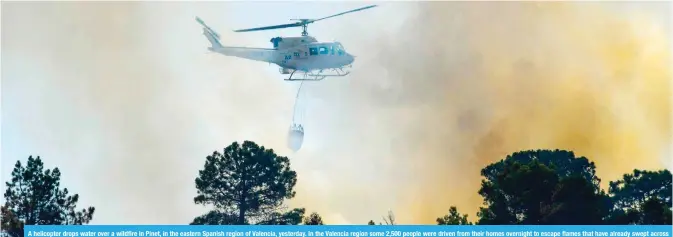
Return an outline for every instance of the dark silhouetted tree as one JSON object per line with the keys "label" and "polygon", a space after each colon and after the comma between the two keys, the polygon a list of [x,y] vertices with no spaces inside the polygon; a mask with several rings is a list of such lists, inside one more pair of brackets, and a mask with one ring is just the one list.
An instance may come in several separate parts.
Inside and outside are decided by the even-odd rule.
{"label": "dark silhouetted tree", "polygon": [[599,186],[601,181],[596,175],[596,167],[594,163],[589,161],[586,157],[576,157],[572,151],[558,150],[528,150],[526,151],[520,151],[509,155],[503,160],[493,163],[482,169],[481,174],[488,181],[493,182],[502,171],[507,162],[517,162],[521,164],[527,164],[533,161],[537,161],[554,171],[562,178],[569,176],[581,176],[594,185],[597,190],[601,188]]}
{"label": "dark silhouetted tree", "polygon": [[[201,216],[195,218],[191,224],[192,225],[238,225],[238,216],[235,214],[222,212],[217,210],[212,210],[207,213]],[[242,224],[248,224],[247,222]]]}
{"label": "dark silhouetted tree", "polygon": [[[490,165],[482,170],[482,174],[486,179],[482,181],[482,186],[478,193],[484,198],[485,207],[481,207],[478,213],[479,224],[526,224],[530,225],[549,224],[600,224],[602,220],[607,214],[609,207],[608,198],[595,186],[600,181],[594,174],[595,166],[584,158],[574,162],[572,152],[555,150],[557,151],[527,151],[515,153],[504,160]],[[559,161],[561,165],[556,167],[555,161]],[[577,208],[585,208],[578,212]]]}
{"label": "dark silhouetted tree", "polygon": [[318,213],[314,212],[304,219],[304,225],[324,225],[324,224],[321,217]]}
{"label": "dark silhouetted tree", "polygon": [[299,225],[304,218],[305,210],[304,208],[296,208],[286,212],[274,212],[269,215],[266,215],[264,219],[257,223],[259,225]]}
{"label": "dark silhouetted tree", "polygon": [[[483,178],[479,193],[484,199],[485,207],[481,207],[477,214],[479,221],[475,224],[580,225],[611,224],[647,224],[670,225],[673,219],[672,208],[673,179],[669,170],[650,171],[636,170],[632,173],[625,174],[622,179],[610,183],[609,194],[600,189],[600,180],[596,175],[595,164],[584,157],[575,157],[574,152],[559,150],[531,150],[516,152],[499,161],[489,165],[481,170]],[[438,224],[456,224],[465,223],[467,215],[460,215],[456,209],[451,209],[448,215],[437,219]]]}
{"label": "dark silhouetted tree", "polygon": [[376,223],[372,220],[371,219],[368,223],[368,225],[376,225]]}
{"label": "dark silhouetted tree", "polygon": [[60,189],[60,178],[61,174],[58,168],[44,170],[44,165],[39,156],[35,158],[31,156],[27,159],[26,167],[22,166],[21,162],[17,161],[11,175],[12,177],[10,182],[6,182],[7,188],[4,194],[5,202],[1,209],[2,217],[2,231],[13,237],[23,237],[23,225],[80,225],[89,223],[93,216],[95,208],[91,207],[77,211],[76,206],[79,198],[78,194],[69,195],[68,188]]}
{"label": "dark silhouetted tree", "polygon": [[663,201],[656,197],[651,198],[644,202],[639,211],[639,220],[636,224],[651,225],[671,225],[673,215],[670,208],[665,201]]}
{"label": "dark silhouetted tree", "polygon": [[438,225],[469,225],[473,224],[469,222],[467,218],[469,218],[467,214],[462,215],[458,212],[457,207],[453,206],[451,206],[449,210],[449,214],[439,218],[438,217],[436,221]]}
{"label": "dark silhouetted tree", "polygon": [[608,196],[602,190],[598,190],[584,178],[580,176],[570,176],[561,178],[554,191],[551,195],[550,203],[545,205],[542,210],[542,217],[541,224],[564,225],[579,225],[602,224],[604,220],[608,215],[611,207],[611,203]]}
{"label": "dark silhouetted tree", "polygon": [[610,183],[609,193],[613,203],[614,207],[608,221],[612,224],[656,224],[660,225],[665,224],[670,225],[672,216],[671,212],[672,178],[670,171],[666,170],[652,171],[645,171],[636,169],[633,173],[625,174],[622,179]]}
{"label": "dark silhouetted tree", "polygon": [[[215,210],[205,215],[195,218],[192,224],[263,224],[300,223],[303,217],[303,209],[295,209],[285,213],[281,212],[283,200],[293,198],[295,194],[293,189],[297,181],[297,174],[290,169],[290,163],[287,157],[278,156],[272,149],[267,149],[250,141],[245,141],[241,144],[235,142],[224,149],[223,153],[215,152],[211,155],[206,157],[206,162],[195,181],[198,195],[194,198],[196,204],[215,206]],[[298,216],[296,223],[293,218]],[[232,216],[236,217],[234,222]]]}
{"label": "dark silhouetted tree", "polygon": [[615,207],[619,209],[626,208],[635,208],[645,203],[645,201],[651,198],[657,198],[665,203],[669,207],[671,207],[671,196],[673,192],[673,178],[669,170],[650,171],[636,170],[629,174],[624,174],[621,180],[614,181],[609,183],[609,193],[614,203]]}
{"label": "dark silhouetted tree", "polygon": [[537,161],[533,161],[528,164],[522,164],[522,162],[506,160],[508,161],[502,162],[498,173],[493,174],[489,173],[492,177],[482,181],[481,188],[478,193],[484,198],[484,203],[488,206],[480,208],[478,215],[479,219],[479,224],[540,224],[542,203],[548,203],[548,198],[553,191],[558,181],[558,176],[554,171]]}
{"label": "dark silhouetted tree", "polygon": [[384,217],[383,218],[384,223],[387,225],[396,225],[396,219],[394,213],[391,211],[389,211],[387,215]]}

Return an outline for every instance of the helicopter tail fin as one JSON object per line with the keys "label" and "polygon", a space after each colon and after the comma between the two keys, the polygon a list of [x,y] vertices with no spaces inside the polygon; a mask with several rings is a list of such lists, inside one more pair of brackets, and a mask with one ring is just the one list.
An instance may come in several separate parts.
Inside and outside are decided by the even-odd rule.
{"label": "helicopter tail fin", "polygon": [[220,35],[205,24],[205,22],[198,17],[196,17],[196,21],[202,25],[203,27],[203,33],[204,35],[208,40],[211,44],[210,50],[211,49],[212,50],[216,48],[221,48],[222,46],[219,40],[220,40]]}

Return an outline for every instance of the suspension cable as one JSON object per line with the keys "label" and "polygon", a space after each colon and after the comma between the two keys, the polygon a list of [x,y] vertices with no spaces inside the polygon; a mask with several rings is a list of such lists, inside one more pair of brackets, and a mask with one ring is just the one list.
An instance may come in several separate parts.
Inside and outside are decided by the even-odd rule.
{"label": "suspension cable", "polygon": [[301,82],[296,95],[295,102],[293,109],[293,117],[292,119],[293,125],[297,122],[295,121],[297,105],[299,98],[300,92],[303,85],[303,81]]}

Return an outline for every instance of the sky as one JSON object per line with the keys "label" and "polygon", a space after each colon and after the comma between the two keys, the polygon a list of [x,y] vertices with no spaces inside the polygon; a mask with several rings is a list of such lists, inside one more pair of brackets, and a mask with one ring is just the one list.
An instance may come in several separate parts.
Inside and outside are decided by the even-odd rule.
{"label": "sky", "polygon": [[2,2],[1,164],[2,180],[7,181],[14,163],[31,155],[43,157],[46,167],[58,167],[63,172],[62,185],[80,195],[80,205],[97,207],[93,224],[185,224],[208,209],[192,203],[196,193],[194,181],[207,155],[236,141],[252,140],[290,158],[293,169],[298,172],[297,196],[287,204],[320,213],[329,224],[363,224],[371,219],[378,221],[391,209],[400,223],[429,224],[453,205],[473,217],[482,200],[478,197],[479,169],[515,151],[538,148],[569,149],[596,162],[604,184],[634,169],[658,169],[671,166],[672,136],[670,2],[569,3],[496,2],[378,2],[379,7],[310,25],[308,31],[320,41],[340,41],[349,53],[357,56],[351,75],[304,85],[301,101],[306,132],[302,149],[295,153],[286,148],[286,135],[292,119],[297,83],[284,82],[273,65],[208,53],[208,43],[194,19],[197,15],[222,35],[222,44],[236,46],[271,47],[271,37],[299,35],[301,28],[249,33],[233,33],[234,29],[289,23],[290,18],[315,18],[372,4],[368,2]]}

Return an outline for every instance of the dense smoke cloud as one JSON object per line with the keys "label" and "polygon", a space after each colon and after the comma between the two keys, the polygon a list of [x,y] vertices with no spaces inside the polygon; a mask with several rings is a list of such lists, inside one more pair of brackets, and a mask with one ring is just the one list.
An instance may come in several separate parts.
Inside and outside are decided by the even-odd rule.
{"label": "dense smoke cloud", "polygon": [[[395,206],[401,222],[430,223],[454,204],[473,217],[482,200],[476,194],[479,184],[479,169],[517,150],[542,148],[569,149],[596,162],[604,184],[635,168],[648,169],[660,168],[670,159],[671,125],[670,36],[667,31],[668,22],[658,21],[662,19],[669,20],[667,3],[646,3],[648,11],[620,12],[618,4],[589,3],[437,2],[433,3],[417,3],[419,10],[398,33],[383,37],[372,50],[380,60],[377,74],[371,71],[356,73],[348,89],[351,105],[363,107],[360,118],[373,118],[385,131],[375,136],[389,142],[388,146],[359,146],[354,150],[390,150],[388,158],[370,157],[368,159],[390,159],[397,163],[394,169],[399,178],[386,184],[394,190],[389,195],[401,197]],[[369,133],[371,129],[360,127],[362,133]],[[649,11],[659,8],[659,16]],[[376,63],[369,63],[368,67],[376,68]]]}
{"label": "dense smoke cloud", "polygon": [[[200,15],[223,35],[226,44],[249,46],[259,35],[234,35],[225,29],[235,27],[223,18],[236,3],[221,3],[63,2],[59,3],[3,3],[2,26],[2,147],[3,180],[14,162],[30,154],[43,155],[48,166],[62,168],[65,185],[81,195],[83,204],[97,206],[96,223],[110,224],[127,223],[185,223],[204,211],[191,203],[195,193],[193,181],[206,155],[235,141],[252,140],[290,156],[299,176],[296,199],[290,203],[324,215],[326,223],[365,223],[370,219],[377,221],[391,208],[401,223],[429,223],[455,205],[472,216],[481,200],[477,194],[480,168],[516,150],[536,148],[570,149],[597,162],[599,175],[609,181],[634,168],[660,168],[670,152],[671,128],[670,37],[666,23],[654,16],[668,16],[668,2],[630,4],[648,6],[637,10],[620,10],[619,3],[561,3],[483,2],[387,3],[371,11],[369,25],[345,16],[340,23],[324,23],[325,32],[315,34],[321,40],[329,39],[326,33],[336,32],[349,52],[358,55],[354,72],[347,77],[306,85],[305,142],[296,155],[284,148],[296,89],[261,69],[263,64],[206,53],[206,42],[192,17]],[[401,28],[389,26],[403,21]]]}
{"label": "dense smoke cloud", "polygon": [[[195,19],[196,12],[210,17],[225,5],[214,3],[195,12],[192,5],[181,3],[105,2],[3,2],[2,28],[3,84],[3,179],[7,179],[13,163],[30,155],[42,155],[47,167],[59,167],[64,175],[64,186],[81,195],[82,205],[96,206],[94,223],[115,224],[187,223],[204,211],[192,203],[195,194],[194,181],[198,169],[202,167],[205,156],[234,142],[248,139],[273,148],[283,148],[287,124],[281,115],[289,118],[292,100],[280,81],[268,80],[255,64],[238,61],[228,62],[204,50],[207,44]],[[280,134],[273,137],[265,134]]]}

